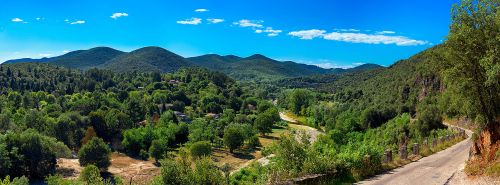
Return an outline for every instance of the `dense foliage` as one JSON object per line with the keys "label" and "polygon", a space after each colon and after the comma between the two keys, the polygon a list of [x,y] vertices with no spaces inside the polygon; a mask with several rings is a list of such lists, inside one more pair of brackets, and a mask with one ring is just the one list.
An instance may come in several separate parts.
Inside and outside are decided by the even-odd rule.
{"label": "dense foliage", "polygon": [[[185,69],[173,74],[147,73],[114,73],[109,71],[94,69],[79,71],[43,64],[18,63],[0,66],[0,151],[1,165],[0,176],[16,177],[20,175],[40,179],[55,172],[56,157],[70,157],[71,153],[68,147],[78,152],[81,166],[92,164],[104,171],[109,165],[109,149],[124,152],[134,157],[162,159],[170,152],[184,146],[196,146],[203,142],[203,148],[224,148],[225,130],[236,128],[240,140],[238,145],[230,145],[231,150],[241,147],[263,129],[267,129],[275,122],[266,122],[262,128],[254,123],[261,113],[276,119],[278,113],[268,101],[254,97],[252,92],[242,88],[233,80],[222,74],[201,69]],[[192,155],[201,156],[209,154],[208,149],[202,149],[201,153],[194,150]],[[253,140],[252,146],[259,144]]]}

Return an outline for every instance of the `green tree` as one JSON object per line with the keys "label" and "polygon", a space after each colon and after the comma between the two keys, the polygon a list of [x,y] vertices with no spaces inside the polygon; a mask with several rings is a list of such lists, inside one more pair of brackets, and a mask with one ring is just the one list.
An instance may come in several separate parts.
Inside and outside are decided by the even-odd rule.
{"label": "green tree", "polygon": [[111,165],[110,158],[111,151],[104,141],[100,138],[94,137],[86,144],[80,149],[78,153],[79,161],[81,166],[94,165],[98,167],[101,171],[106,171],[109,166]]}
{"label": "green tree", "polygon": [[244,142],[245,138],[241,130],[236,126],[230,125],[225,129],[223,139],[224,143],[229,149],[232,154],[235,148],[236,149],[242,146]]}
{"label": "green tree", "polygon": [[212,151],[212,147],[210,143],[206,141],[201,141],[193,143],[190,147],[190,153],[193,158],[198,158],[211,155]]}
{"label": "green tree", "polygon": [[270,133],[272,132],[272,128],[275,122],[280,120],[279,115],[276,109],[274,108],[272,108],[265,111],[266,112],[257,115],[257,117],[254,122],[254,127],[261,135],[265,135],[266,133]]}
{"label": "green tree", "polygon": [[498,118],[500,111],[500,62],[500,41],[497,36],[500,35],[500,14],[498,14],[500,2],[496,0],[462,0],[460,4],[453,7],[452,14],[452,22],[448,39],[445,43],[448,49],[448,53],[446,62],[445,79],[450,90],[454,91],[458,101],[465,101],[464,105],[465,112],[477,122],[485,133],[480,135],[487,135],[490,137],[479,137],[480,142],[475,142],[474,152],[486,156],[495,156],[488,154],[489,148],[488,143],[496,143],[496,138],[500,138],[499,130],[500,126]]}
{"label": "green tree", "polygon": [[162,139],[156,139],[158,140],[153,140],[149,149],[149,155],[155,159],[155,160],[157,164],[159,160],[165,158],[166,155],[168,150],[168,142]]}
{"label": "green tree", "polygon": [[[54,150],[56,140],[46,136],[44,136],[34,130],[30,129],[20,133],[14,133],[10,132],[0,138],[0,154],[6,159],[5,153],[8,151],[9,154],[10,168],[7,168],[9,164],[5,162],[6,166],[2,166],[1,172],[8,174],[0,174],[1,175],[6,175],[25,176],[31,179],[34,178],[42,178],[49,174],[55,172],[57,154]],[[1,146],[3,142],[4,146]]]}
{"label": "green tree", "polygon": [[90,165],[85,166],[81,173],[78,179],[86,184],[90,184],[97,185],[103,184],[103,179],[100,174],[100,171],[98,167],[92,164],[88,164]]}

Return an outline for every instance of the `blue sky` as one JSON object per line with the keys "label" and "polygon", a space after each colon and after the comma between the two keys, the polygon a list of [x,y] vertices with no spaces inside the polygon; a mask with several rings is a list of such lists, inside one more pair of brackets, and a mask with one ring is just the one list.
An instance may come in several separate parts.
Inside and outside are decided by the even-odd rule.
{"label": "blue sky", "polygon": [[327,67],[350,67],[365,63],[374,63],[388,66],[400,59],[406,58],[443,41],[448,32],[451,6],[459,0],[427,0],[411,1],[389,0],[368,1],[362,0],[253,0],[249,1],[209,0],[77,0],[52,0],[48,1],[32,0],[1,0],[0,5],[0,61],[14,58],[31,57],[36,58],[61,55],[69,51],[100,46],[107,46],[126,51],[130,51],[145,46],[160,46],[186,57],[212,53],[224,55],[231,54],[242,56],[247,56],[258,53],[280,60],[288,60]]}

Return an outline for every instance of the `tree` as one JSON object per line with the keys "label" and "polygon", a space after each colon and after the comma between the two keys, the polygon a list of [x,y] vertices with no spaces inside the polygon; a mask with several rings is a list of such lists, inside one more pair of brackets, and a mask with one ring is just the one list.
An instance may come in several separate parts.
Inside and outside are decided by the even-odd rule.
{"label": "tree", "polygon": [[280,120],[279,115],[276,109],[275,108],[271,108],[265,111],[265,112],[258,115],[254,123],[254,126],[256,130],[258,130],[261,135],[265,135],[267,133],[271,133],[272,131],[272,127],[275,122]]}
{"label": "tree", "polygon": [[235,148],[236,149],[242,146],[244,142],[245,137],[239,128],[235,126],[230,125],[225,129],[223,139],[224,143],[229,149],[232,154]]}
{"label": "tree", "polygon": [[168,142],[162,139],[156,139],[158,140],[153,140],[149,149],[149,155],[154,158],[156,163],[158,163],[159,160],[164,158],[167,153],[168,149]]}
{"label": "tree", "polygon": [[96,133],[93,127],[88,127],[84,137],[81,142],[84,145],[88,143],[92,138],[97,137]]}
{"label": "tree", "polygon": [[286,91],[285,97],[286,97],[284,101],[286,101],[285,103],[287,106],[287,108],[296,114],[303,115],[305,114],[305,109],[310,106],[313,101],[313,96],[311,91],[304,89],[294,89],[294,90],[287,92]]}
{"label": "tree", "polygon": [[500,14],[498,14],[500,3],[496,0],[462,0],[460,4],[453,7],[452,14],[452,23],[450,27],[450,33],[446,42],[448,52],[444,74],[449,90],[455,91],[457,101],[464,101],[464,109],[469,117],[475,118],[475,122],[479,123],[483,133],[479,134],[478,139],[473,148],[474,154],[480,154],[488,160],[492,160],[491,156],[496,156],[488,152],[496,152],[490,149],[492,143],[496,143],[500,137],[499,129],[500,125],[498,118],[500,111],[500,62],[500,40],[497,38],[500,33]]}
{"label": "tree", "polygon": [[193,158],[198,158],[211,155],[212,151],[212,147],[210,143],[206,141],[201,141],[193,143],[190,147],[190,153]]}
{"label": "tree", "polygon": [[80,177],[79,175],[79,180],[85,183],[86,184],[94,184],[96,185],[103,184],[103,178],[101,177],[99,168],[96,166],[91,164],[86,166],[85,167],[81,172]]}
{"label": "tree", "polygon": [[96,166],[102,171],[106,171],[109,166],[111,165],[110,158],[111,150],[101,138],[94,137],[86,144],[80,149],[78,153],[79,161],[81,166],[86,166],[91,164]]}
{"label": "tree", "polygon": [[[0,162],[0,164],[4,165],[0,171],[7,174],[0,174],[0,176],[8,175],[19,176],[25,176],[31,179],[34,178],[42,178],[49,174],[55,172],[56,164],[57,163],[56,158],[57,156],[53,148],[55,145],[56,140],[52,138],[42,135],[34,130],[30,129],[20,133],[16,133],[10,132],[8,133],[0,139],[0,158],[6,159],[11,162]],[[7,159],[6,152],[9,153]]]}

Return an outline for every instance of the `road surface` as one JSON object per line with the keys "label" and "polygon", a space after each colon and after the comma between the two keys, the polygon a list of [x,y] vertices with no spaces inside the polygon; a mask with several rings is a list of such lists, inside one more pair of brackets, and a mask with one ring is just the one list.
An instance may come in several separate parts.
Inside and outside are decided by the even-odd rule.
{"label": "road surface", "polygon": [[470,148],[472,144],[471,138],[472,132],[468,130],[465,131],[469,137],[455,145],[444,150],[399,168],[393,170],[387,173],[379,175],[356,184],[369,185],[437,185],[435,184],[441,185],[448,184],[450,180],[459,172],[463,169],[468,158]]}

